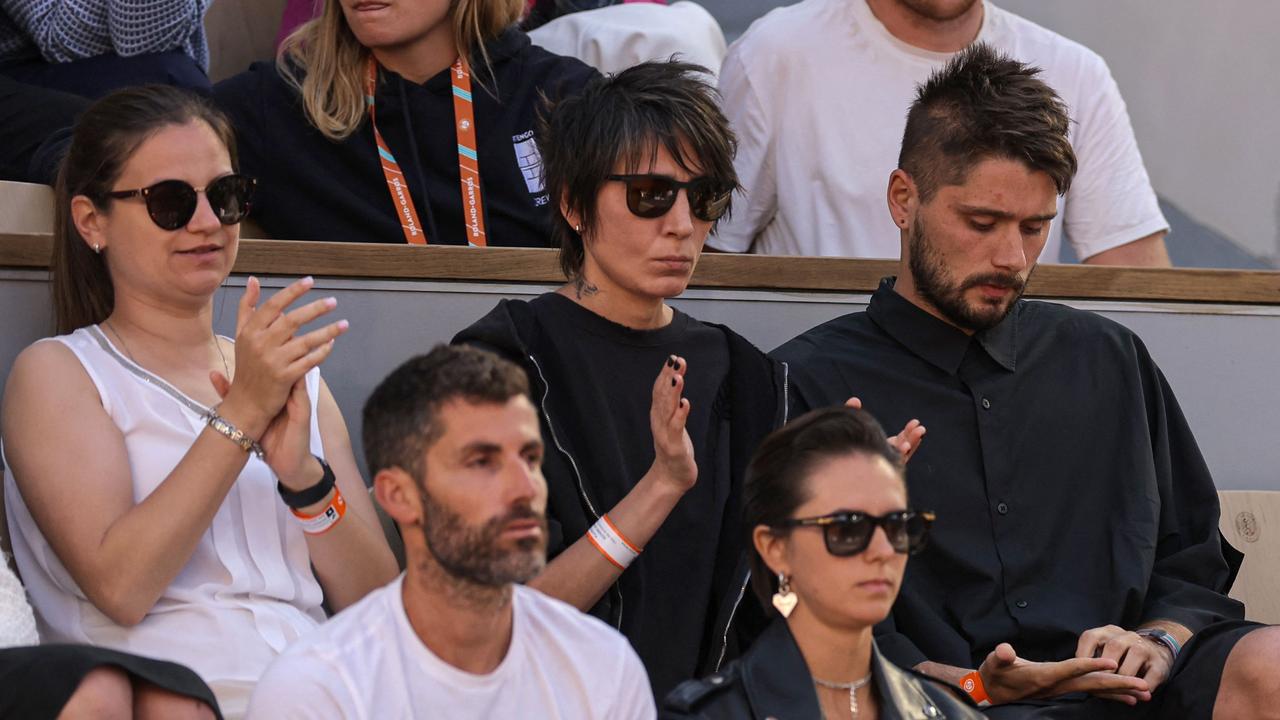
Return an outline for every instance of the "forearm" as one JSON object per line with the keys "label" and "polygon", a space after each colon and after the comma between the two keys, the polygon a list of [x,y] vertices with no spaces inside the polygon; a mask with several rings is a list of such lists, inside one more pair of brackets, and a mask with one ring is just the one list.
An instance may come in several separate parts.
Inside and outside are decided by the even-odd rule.
{"label": "forearm", "polygon": [[176,467],[150,495],[124,513],[108,527],[93,555],[93,562],[76,579],[93,603],[117,623],[131,625],[141,621],[186,564],[248,460],[248,454],[213,429],[205,429]]}
{"label": "forearm", "polygon": [[[594,606],[623,571],[607,559],[584,535],[558,555],[537,578],[530,582],[530,586],[570,604],[585,612]],[[643,548],[655,534],[684,493],[662,481],[652,471],[643,477],[629,493],[607,513],[610,520],[622,535],[639,548]]]}
{"label": "forearm", "polygon": [[[349,509],[343,518],[323,534],[305,536],[313,568],[332,610],[339,611],[355,603],[370,592],[392,581],[400,571],[379,526],[372,526],[356,512]],[[309,516],[321,512],[330,504],[332,492],[329,497],[313,506],[299,510]]]}
{"label": "forearm", "polygon": [[915,666],[915,670],[957,686],[961,684],[963,677],[974,671],[972,668],[963,668],[930,661],[925,661]]}
{"label": "forearm", "polygon": [[1083,264],[1143,267],[1173,267],[1164,239],[1167,232],[1161,231],[1098,253],[1083,260]]}

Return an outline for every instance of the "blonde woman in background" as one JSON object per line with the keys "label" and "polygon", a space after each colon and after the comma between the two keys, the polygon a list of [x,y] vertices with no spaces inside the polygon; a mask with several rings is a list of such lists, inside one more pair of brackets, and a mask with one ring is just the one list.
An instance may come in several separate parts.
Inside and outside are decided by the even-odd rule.
{"label": "blonde woman in background", "polygon": [[270,235],[281,239],[538,247],[550,245],[551,201],[543,186],[541,157],[533,137],[541,100],[573,93],[597,73],[583,63],[536,48],[516,26],[524,9],[524,0],[326,0],[321,14],[288,37],[275,64],[260,63],[215,87],[215,98],[236,126],[244,170],[262,182],[252,215]]}

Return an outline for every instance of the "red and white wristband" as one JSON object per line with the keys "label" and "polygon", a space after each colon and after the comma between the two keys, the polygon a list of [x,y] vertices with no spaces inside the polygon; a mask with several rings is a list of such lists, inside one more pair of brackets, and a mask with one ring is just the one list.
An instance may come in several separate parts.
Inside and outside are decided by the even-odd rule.
{"label": "red and white wristband", "polygon": [[306,534],[319,535],[326,533],[344,517],[348,505],[336,484],[333,488],[333,494],[329,504],[317,514],[309,515],[303,513],[296,509],[290,508],[290,511],[302,527]]}
{"label": "red and white wristband", "polygon": [[640,550],[623,535],[609,519],[607,514],[602,516],[589,530],[586,537],[607,560],[621,570],[625,570],[640,554]]}
{"label": "red and white wristband", "polygon": [[979,671],[975,670],[961,678],[960,685],[961,689],[968,694],[978,707],[989,707],[991,703]]}

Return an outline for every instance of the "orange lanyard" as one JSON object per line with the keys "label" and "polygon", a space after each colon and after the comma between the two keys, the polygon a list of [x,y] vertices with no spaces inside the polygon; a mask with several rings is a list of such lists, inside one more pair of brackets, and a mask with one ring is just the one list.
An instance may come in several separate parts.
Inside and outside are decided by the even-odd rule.
{"label": "orange lanyard", "polygon": [[[460,56],[451,67],[452,89],[459,168],[460,192],[468,242],[472,246],[487,246],[483,209],[480,172],[476,147],[476,136],[469,64]],[[376,60],[370,57],[366,75],[366,102],[382,170],[407,243],[425,245],[429,241],[421,224],[403,173],[376,125],[375,114],[375,97],[378,66]]]}

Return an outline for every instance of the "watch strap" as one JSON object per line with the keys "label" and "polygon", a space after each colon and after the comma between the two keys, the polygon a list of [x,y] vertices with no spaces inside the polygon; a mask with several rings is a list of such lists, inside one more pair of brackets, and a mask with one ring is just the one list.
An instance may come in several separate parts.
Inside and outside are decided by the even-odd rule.
{"label": "watch strap", "polygon": [[290,490],[278,481],[277,486],[278,491],[286,506],[292,509],[301,509],[315,504],[325,499],[336,485],[336,477],[328,464],[321,457],[313,456],[322,469],[322,477],[317,483],[308,488],[298,491]]}
{"label": "watch strap", "polygon": [[1181,646],[1176,639],[1168,632],[1158,628],[1144,628],[1136,631],[1138,635],[1160,644],[1169,649],[1174,659],[1177,658],[1181,650]]}

